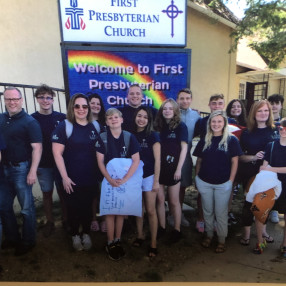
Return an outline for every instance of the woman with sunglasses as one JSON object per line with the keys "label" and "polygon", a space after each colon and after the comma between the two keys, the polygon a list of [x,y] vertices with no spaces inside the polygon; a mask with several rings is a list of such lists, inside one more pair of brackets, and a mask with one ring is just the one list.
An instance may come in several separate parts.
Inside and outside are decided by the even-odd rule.
{"label": "woman with sunglasses", "polygon": [[[282,183],[282,191],[279,197],[276,201],[274,205],[273,209],[277,210],[279,213],[284,214],[284,219],[286,222],[286,118],[283,118],[280,122],[279,132],[280,134],[280,140],[274,141],[273,143],[269,143],[266,148],[265,153],[263,164],[259,170],[266,170],[278,173],[278,178]],[[280,250],[283,257],[286,258],[286,224],[284,224],[284,235],[282,243],[280,247]]]}
{"label": "woman with sunglasses", "polygon": [[[237,178],[238,182],[242,182],[245,191],[250,180],[250,179],[257,175],[264,158],[264,151],[268,143],[273,141],[279,138],[278,131],[273,123],[272,109],[270,103],[266,100],[255,101],[251,108],[248,117],[247,128],[241,133],[240,142],[244,154],[240,158],[240,164]],[[253,215],[250,209],[251,203],[245,201],[242,217],[242,223],[244,227],[244,233],[240,239],[240,243],[245,246],[249,245],[250,239],[250,232],[253,221]],[[267,243],[273,243],[274,239],[266,232],[266,225],[264,225],[263,232],[263,237]],[[259,253],[256,246],[253,253]]]}
{"label": "woman with sunglasses", "polygon": [[[96,162],[96,153],[95,146],[99,137],[95,127],[92,123],[92,119],[87,97],[83,94],[78,93],[73,96],[69,103],[67,113],[67,121],[61,122],[55,130],[52,137],[54,158],[58,169],[62,177],[64,188],[66,192],[65,196],[67,205],[68,217],[71,228],[72,242],[75,250],[88,250],[93,246],[89,235],[90,231],[90,226],[92,218],[92,202],[94,195],[94,191],[98,183],[99,173]],[[71,132],[68,132],[68,126],[72,126]],[[79,232],[80,226],[82,227],[82,233]]]}

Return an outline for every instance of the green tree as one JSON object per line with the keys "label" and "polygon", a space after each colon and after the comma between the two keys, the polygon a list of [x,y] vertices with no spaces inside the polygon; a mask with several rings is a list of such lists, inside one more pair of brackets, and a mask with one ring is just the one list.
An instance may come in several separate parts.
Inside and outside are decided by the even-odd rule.
{"label": "green tree", "polygon": [[[263,0],[246,0],[248,9],[246,9],[244,18],[238,22],[237,27],[231,34],[231,36],[234,40],[234,44],[232,47],[231,51],[235,50],[240,39],[246,37],[250,40],[249,45],[252,49],[256,50],[264,59],[270,68],[276,69],[282,61],[286,58],[286,1],[284,0],[267,1]],[[222,4],[226,3],[231,0],[214,0],[208,1],[208,5],[212,8],[215,8]],[[239,1],[237,0],[237,4],[239,5]]]}

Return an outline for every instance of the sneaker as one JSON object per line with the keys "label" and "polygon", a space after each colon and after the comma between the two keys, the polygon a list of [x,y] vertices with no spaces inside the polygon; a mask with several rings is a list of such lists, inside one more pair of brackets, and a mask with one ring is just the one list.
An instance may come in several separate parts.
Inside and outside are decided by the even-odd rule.
{"label": "sneaker", "polygon": [[270,217],[270,221],[273,223],[278,223],[279,222],[279,218],[278,211],[271,211],[269,217]]}
{"label": "sneaker", "polygon": [[120,260],[121,256],[120,255],[120,249],[114,244],[116,243],[111,243],[110,245],[106,245],[106,251],[108,255],[108,257],[112,260],[116,261]]}
{"label": "sneaker", "polygon": [[72,238],[73,248],[78,251],[80,251],[84,249],[82,243],[81,239],[79,235],[76,235],[72,236]]}
{"label": "sneaker", "polygon": [[55,226],[54,222],[47,221],[45,225],[44,226],[43,233],[44,237],[49,237],[54,231],[55,230]]}
{"label": "sneaker", "polygon": [[171,232],[170,244],[171,243],[175,243],[179,241],[182,237],[182,236],[181,232],[175,229]]}
{"label": "sneaker", "polygon": [[82,241],[83,249],[86,250],[90,250],[92,246],[92,242],[90,237],[89,235],[84,233],[82,236]]}
{"label": "sneaker", "polygon": [[185,218],[184,214],[182,212],[181,219],[181,225],[185,227],[189,227],[190,225],[189,221]]}
{"label": "sneaker", "polygon": [[172,215],[168,215],[167,220],[168,224],[172,227],[174,227],[174,217]]}
{"label": "sneaker", "polygon": [[124,249],[121,245],[121,241],[117,241],[114,243],[115,245],[118,249],[117,249],[119,253],[120,257],[121,258],[125,257],[126,254]]}
{"label": "sneaker", "polygon": [[196,224],[196,229],[199,231],[197,232],[204,233],[204,221],[197,221]]}

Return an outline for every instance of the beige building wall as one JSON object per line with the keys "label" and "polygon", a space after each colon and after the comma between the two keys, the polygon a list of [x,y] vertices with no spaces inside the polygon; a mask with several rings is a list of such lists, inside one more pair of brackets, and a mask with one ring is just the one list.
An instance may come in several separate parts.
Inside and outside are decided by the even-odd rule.
{"label": "beige building wall", "polygon": [[191,83],[191,87],[193,94],[193,107],[205,112],[209,112],[208,103],[209,98],[212,94],[219,93],[223,93],[226,99],[226,103],[237,96],[238,90],[235,79],[236,67],[236,53],[229,54],[228,52],[231,45],[231,39],[229,35],[232,30],[231,28],[193,9],[189,8],[188,10],[187,31],[187,47],[192,49]]}
{"label": "beige building wall", "polygon": [[58,14],[58,7],[57,0],[0,0],[0,30],[1,34],[0,55],[0,82],[36,85],[43,83],[59,88],[64,88],[60,43],[60,32]]}

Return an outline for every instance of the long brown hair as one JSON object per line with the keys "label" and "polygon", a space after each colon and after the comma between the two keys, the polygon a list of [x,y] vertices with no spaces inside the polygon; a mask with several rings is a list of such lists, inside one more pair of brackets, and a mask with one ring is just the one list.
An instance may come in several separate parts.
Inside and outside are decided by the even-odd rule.
{"label": "long brown hair", "polygon": [[170,121],[168,125],[171,130],[175,129],[179,124],[181,120],[180,112],[179,107],[175,100],[171,98],[169,98],[164,101],[160,107],[155,119],[154,125],[156,130],[160,132],[166,124],[166,121],[164,117],[163,116],[163,109],[166,104],[167,103],[171,103],[171,104],[173,107],[174,116],[173,117]]}
{"label": "long brown hair", "polygon": [[89,123],[92,122],[92,116],[88,101],[88,99],[84,94],[80,93],[75,93],[71,98],[68,105],[67,114],[67,120],[74,124],[76,121],[74,113],[74,107],[76,99],[81,98],[85,99],[86,101],[87,106],[88,104],[88,109],[87,120]]}
{"label": "long brown hair", "polygon": [[267,105],[267,106],[269,110],[269,116],[266,122],[266,126],[272,128],[274,128],[273,117],[272,108],[268,100],[264,99],[266,100],[255,101],[251,107],[248,118],[247,125],[248,130],[251,132],[256,128],[257,128],[256,115],[257,112],[262,106]]}

